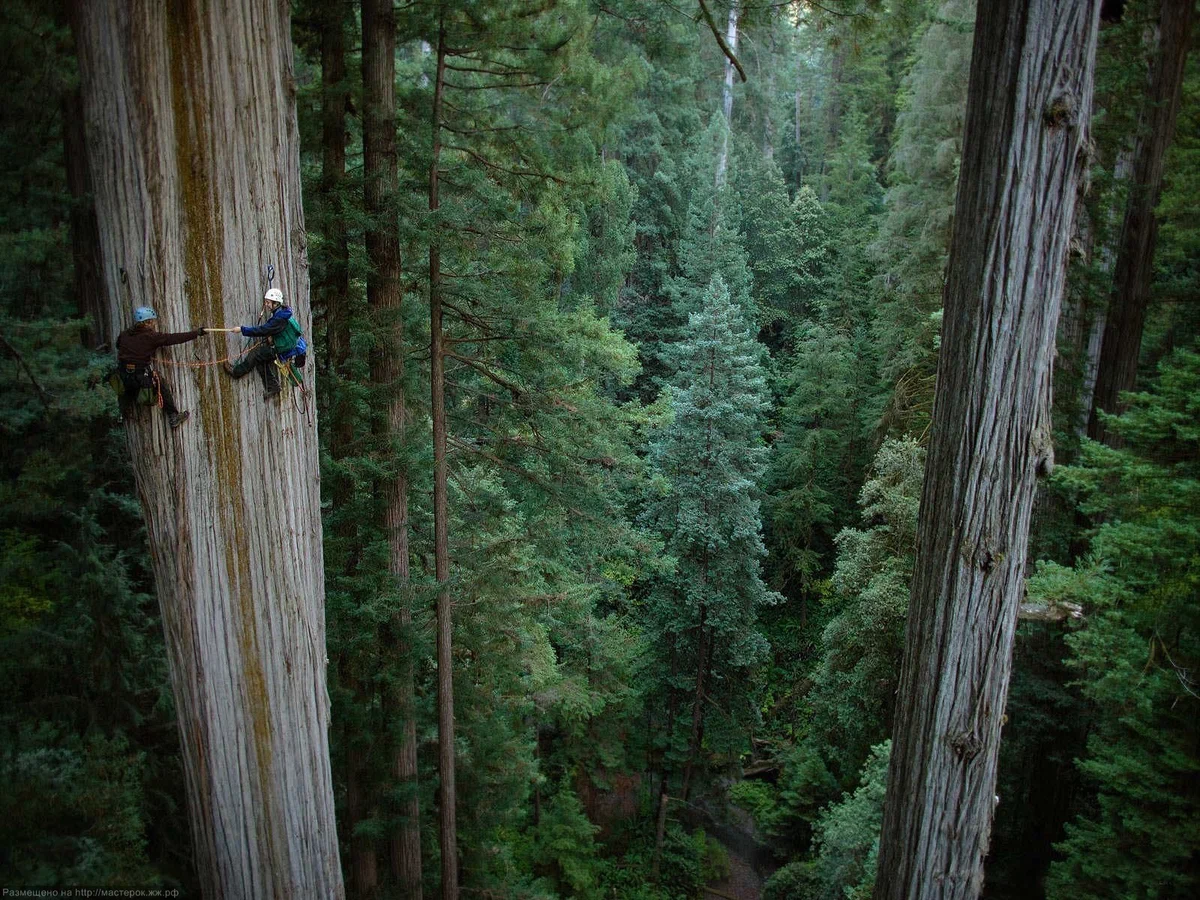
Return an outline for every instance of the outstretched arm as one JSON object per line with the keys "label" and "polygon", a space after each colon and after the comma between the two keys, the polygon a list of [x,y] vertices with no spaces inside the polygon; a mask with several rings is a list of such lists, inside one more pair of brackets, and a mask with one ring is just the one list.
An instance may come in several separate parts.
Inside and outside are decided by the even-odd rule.
{"label": "outstretched arm", "polygon": [[161,333],[155,335],[154,344],[155,348],[185,343],[189,342],[196,339],[204,334],[206,329],[202,327],[188,332],[174,333]]}
{"label": "outstretched arm", "polygon": [[257,326],[241,326],[240,330],[243,336],[252,337],[266,337],[275,335],[283,331],[288,319],[279,317],[273,317],[265,323]]}

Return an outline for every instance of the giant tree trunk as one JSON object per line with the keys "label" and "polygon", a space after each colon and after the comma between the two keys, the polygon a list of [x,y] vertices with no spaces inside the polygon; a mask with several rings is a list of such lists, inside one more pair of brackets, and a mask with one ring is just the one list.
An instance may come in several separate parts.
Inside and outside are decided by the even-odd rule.
{"label": "giant tree trunk", "polygon": [[[217,368],[164,368],[182,408],[194,411],[191,421],[173,433],[155,410],[126,426],[130,455],[146,520],[180,732],[196,865],[206,897],[227,899],[343,897],[328,753],[321,528],[316,434],[290,407],[264,404],[256,381],[232,381]],[[301,323],[308,323],[309,302],[287,4],[95,1],[79,4],[77,37],[90,163],[101,242],[110,334],[128,324],[133,305],[153,304],[165,330],[251,321],[264,289],[263,267],[270,262]],[[225,336],[209,336],[193,346],[206,359],[227,355]],[[167,359],[188,360],[193,347],[167,352]]]}
{"label": "giant tree trunk", "polygon": [[1106,317],[1088,432],[1091,438],[1115,444],[1115,436],[1110,434],[1097,415],[1100,410],[1115,414],[1124,410],[1118,396],[1134,389],[1153,272],[1153,260],[1158,227],[1155,211],[1161,192],[1165,154],[1173,138],[1186,62],[1195,18],[1196,0],[1162,0],[1157,51],[1151,63],[1150,76],[1134,152],[1128,202],[1118,245],[1113,292]]}
{"label": "giant tree trunk", "polygon": [[996,0],[980,4],[975,33],[962,163],[946,288],[943,338],[931,438],[922,498],[916,561],[875,891],[876,900],[977,897],[981,893],[993,811],[998,752],[1037,476],[1052,465],[1049,407],[1051,363],[1079,179],[1084,167],[1100,0]]}

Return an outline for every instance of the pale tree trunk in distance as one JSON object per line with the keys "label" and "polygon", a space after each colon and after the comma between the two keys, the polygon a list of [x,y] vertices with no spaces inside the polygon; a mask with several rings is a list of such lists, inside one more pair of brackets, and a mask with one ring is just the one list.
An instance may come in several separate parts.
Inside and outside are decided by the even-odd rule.
{"label": "pale tree trunk in distance", "polygon": [[[447,427],[445,407],[445,346],[442,329],[442,310],[440,248],[435,234],[429,249],[429,288],[431,316],[431,411],[434,451],[434,487],[435,573],[439,588],[436,607],[437,687],[439,765],[439,841],[441,852],[442,900],[458,900],[458,863],[456,821],[455,729],[453,692],[452,605],[449,590]],[[439,28],[435,87],[432,114],[433,149],[429,180],[429,209],[435,213],[439,207],[439,172],[441,145],[441,121],[446,55],[445,29],[443,23]]]}
{"label": "pale tree trunk in distance", "polygon": [[996,767],[1037,477],[1053,465],[1049,413],[1051,364],[1080,175],[1084,173],[1100,0],[996,0],[978,5],[961,170],[944,301],[944,328],[929,452],[922,496],[916,560],[874,895],[877,900],[979,897],[995,802]]}
{"label": "pale tree trunk in distance", "polygon": [[1173,138],[1181,94],[1185,66],[1196,16],[1196,0],[1162,0],[1156,51],[1152,60],[1145,104],[1134,149],[1129,195],[1116,258],[1113,292],[1105,322],[1088,432],[1090,437],[1115,445],[1119,443],[1099,419],[1098,410],[1116,414],[1124,410],[1118,396],[1134,389],[1153,272],[1153,260],[1158,228],[1155,210],[1161,194],[1164,158]]}
{"label": "pale tree trunk in distance", "polygon": [[[163,368],[192,420],[173,432],[155,410],[127,424],[129,450],[148,532],[180,733],[195,861],[206,898],[343,898],[329,761],[322,545],[316,432],[288,407],[264,404],[257,379],[233,382],[217,367]],[[154,305],[164,330],[247,322],[260,307],[268,262],[302,324],[309,316],[306,246],[301,200],[288,7],[286,3],[132,3],[127,0],[80,2],[76,22],[89,158],[101,241],[109,334],[129,324],[132,305]],[[212,336],[166,353],[167,361],[222,357],[241,339]]]}
{"label": "pale tree trunk in distance", "polygon": [[[723,109],[725,128],[716,174],[716,183],[719,188],[724,182],[728,159],[730,131],[732,126],[734,67],[732,60],[727,57],[724,62]],[[731,4],[727,22],[726,42],[732,55],[737,53],[738,23],[738,6],[736,0]]]}

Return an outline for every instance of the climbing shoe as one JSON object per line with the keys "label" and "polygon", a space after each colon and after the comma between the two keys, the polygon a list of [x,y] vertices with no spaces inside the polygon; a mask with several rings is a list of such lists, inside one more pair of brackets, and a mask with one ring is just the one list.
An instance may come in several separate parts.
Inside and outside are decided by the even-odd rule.
{"label": "climbing shoe", "polygon": [[183,411],[168,416],[168,421],[171,428],[176,429],[182,425],[190,416],[190,411]]}
{"label": "climbing shoe", "polygon": [[230,362],[226,361],[223,364],[223,370],[231,376],[234,376],[234,367]]}

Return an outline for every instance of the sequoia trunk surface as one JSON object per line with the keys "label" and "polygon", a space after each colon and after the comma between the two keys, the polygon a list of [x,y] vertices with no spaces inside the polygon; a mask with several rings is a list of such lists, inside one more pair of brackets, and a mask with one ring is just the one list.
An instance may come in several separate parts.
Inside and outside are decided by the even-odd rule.
{"label": "sequoia trunk surface", "polygon": [[[322,546],[316,433],[289,404],[264,404],[256,378],[233,382],[212,361],[240,350],[243,339],[218,334],[165,352],[162,369],[191,420],[173,432],[154,409],[127,424],[128,446],[147,526],[179,725],[196,866],[205,896],[225,899],[343,897],[329,762]],[[163,331],[253,322],[261,305],[267,264],[302,324],[310,320],[288,3],[96,0],[78,4],[76,23],[90,167],[95,193],[110,335],[128,325],[135,305],[156,306]]]}
{"label": "sequoia trunk surface", "polygon": [[879,900],[979,897],[995,802],[996,769],[1037,476],[1053,465],[1049,410],[1051,364],[1079,178],[1084,168],[1100,3],[1071,0],[998,0],[978,5],[961,171],[944,302],[944,326],[930,445],[921,503],[917,553],[874,896]]}

